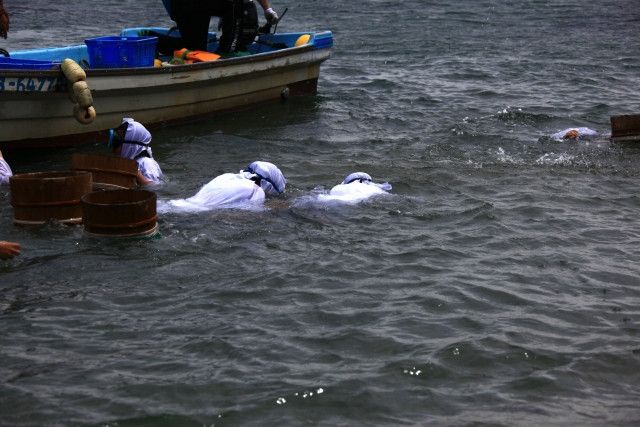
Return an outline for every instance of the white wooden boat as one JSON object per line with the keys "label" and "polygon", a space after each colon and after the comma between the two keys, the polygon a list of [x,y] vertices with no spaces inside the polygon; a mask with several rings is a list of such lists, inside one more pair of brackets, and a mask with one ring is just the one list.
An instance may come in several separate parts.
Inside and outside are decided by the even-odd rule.
{"label": "white wooden boat", "polygon": [[[23,68],[6,68],[0,61],[0,148],[29,148],[60,146],[91,141],[104,137],[107,130],[119,124],[123,116],[130,116],[152,128],[157,126],[209,116],[291,96],[311,95],[316,93],[321,63],[329,58],[333,40],[331,31],[322,32],[263,34],[250,46],[251,55],[190,64],[160,67],[112,68],[84,69],[97,115],[91,124],[81,124],[74,118],[72,101],[69,96],[69,84],[56,64],[53,69],[29,69],[29,63]],[[87,45],[18,51],[9,54],[12,61],[59,61],[69,58],[81,64],[88,64]],[[121,36],[132,36],[150,28],[133,28],[122,31]],[[295,46],[296,40],[303,34],[311,35],[307,44]],[[166,29],[152,28],[151,30],[167,32]]]}

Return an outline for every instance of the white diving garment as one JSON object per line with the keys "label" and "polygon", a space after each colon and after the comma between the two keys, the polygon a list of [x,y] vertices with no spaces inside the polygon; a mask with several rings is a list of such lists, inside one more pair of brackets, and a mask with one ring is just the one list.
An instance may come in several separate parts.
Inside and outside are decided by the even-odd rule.
{"label": "white diving garment", "polygon": [[193,196],[189,198],[172,200],[166,202],[166,206],[160,202],[158,207],[160,211],[188,212],[199,212],[222,208],[260,209],[265,199],[265,194],[264,190],[251,180],[248,173],[241,172],[236,174],[230,173],[223,174],[215,178],[205,185]]}
{"label": "white diving garment", "polygon": [[140,171],[143,176],[147,179],[151,181],[156,184],[161,182],[163,179],[163,175],[160,167],[158,163],[155,159],[146,157],[141,157],[136,160]]}
{"label": "white diving garment", "polygon": [[238,209],[259,210],[263,208],[263,203],[267,195],[277,195],[284,192],[286,184],[286,179],[280,170],[274,165],[268,162],[257,161],[252,163],[245,169],[237,173],[226,173],[215,178],[205,185],[192,198],[172,200],[166,202],[158,201],[158,210],[162,212],[172,211],[177,212],[198,212],[216,209],[233,208]]}
{"label": "white diving garment", "polygon": [[329,194],[322,194],[317,197],[319,201],[327,202],[334,201],[354,204],[362,201],[374,196],[388,194],[387,191],[391,190],[392,186],[388,183],[375,183],[369,174],[362,172],[356,172],[347,176],[342,183],[335,186],[330,190]]}
{"label": "white diving garment", "polygon": [[[577,139],[587,139],[592,138],[598,135],[598,132],[587,127],[578,127],[574,128],[568,128],[561,131],[555,133],[551,135],[551,138],[557,141],[563,141],[566,134],[571,131],[577,131],[578,135]],[[569,139],[574,139],[572,138],[566,138]]]}
{"label": "white diving garment", "polygon": [[[139,170],[144,177],[154,183],[158,183],[162,181],[163,175],[160,167],[156,160],[154,159],[150,145],[152,137],[149,131],[140,123],[130,118],[123,118],[123,122],[127,122],[127,129],[122,146],[121,157],[136,160]],[[144,155],[145,151],[147,155]]]}
{"label": "white diving garment", "polygon": [[0,156],[0,184],[9,184],[9,179],[13,174],[11,169],[7,162],[2,158]]}

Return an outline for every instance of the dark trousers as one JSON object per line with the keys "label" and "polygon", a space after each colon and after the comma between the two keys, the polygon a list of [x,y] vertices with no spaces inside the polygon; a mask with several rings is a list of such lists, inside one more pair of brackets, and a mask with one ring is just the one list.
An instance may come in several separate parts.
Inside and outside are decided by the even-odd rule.
{"label": "dark trousers", "polygon": [[[209,24],[212,16],[220,17],[222,21],[222,36],[219,41],[218,52],[225,53],[237,50],[244,50],[246,41],[242,36],[243,10],[243,0],[172,0],[172,16],[178,26],[184,46],[190,50],[207,50]],[[253,13],[257,23],[257,13],[252,1]]]}

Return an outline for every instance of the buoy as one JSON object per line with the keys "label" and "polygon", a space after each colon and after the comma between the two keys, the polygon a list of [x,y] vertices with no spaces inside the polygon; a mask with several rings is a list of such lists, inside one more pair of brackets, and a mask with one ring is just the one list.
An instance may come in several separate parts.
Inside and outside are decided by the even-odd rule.
{"label": "buoy", "polygon": [[62,61],[61,66],[62,71],[69,83],[72,84],[77,82],[86,80],[86,74],[82,67],[71,59],[67,58]]}
{"label": "buoy", "polygon": [[294,46],[296,47],[304,45],[308,43],[310,39],[310,35],[309,34],[305,34],[298,37],[298,39],[296,41]]}
{"label": "buoy", "polygon": [[93,100],[91,92],[86,81],[86,73],[78,63],[71,59],[65,58],[61,64],[61,69],[69,85],[68,97],[74,105],[73,110],[73,114],[77,121],[82,124],[89,124],[93,122],[96,116],[96,111],[93,105]]}
{"label": "buoy", "polygon": [[93,101],[91,91],[87,85],[86,81],[80,81],[73,83],[72,88],[73,95],[75,100],[81,108],[88,108],[93,105]]}
{"label": "buoy", "polygon": [[77,102],[75,95],[73,91],[73,87],[71,86],[70,85],[68,92],[67,91],[68,98],[71,102],[72,104],[76,104]]}
{"label": "buoy", "polygon": [[74,116],[79,123],[84,124],[89,124],[93,122],[96,116],[96,109],[92,106],[85,108],[79,107],[81,106],[75,103],[73,110]]}

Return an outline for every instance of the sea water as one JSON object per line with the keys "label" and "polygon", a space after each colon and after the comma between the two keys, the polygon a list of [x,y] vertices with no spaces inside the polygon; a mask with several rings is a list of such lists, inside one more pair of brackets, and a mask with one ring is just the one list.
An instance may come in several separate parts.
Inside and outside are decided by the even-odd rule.
{"label": "sea water", "polygon": [[[640,112],[640,9],[631,1],[338,1],[272,2],[277,12],[289,8],[277,31],[333,30],[335,41],[332,57],[322,65],[318,95],[152,132],[154,153],[168,180],[158,191],[160,201],[188,197],[218,174],[238,171],[256,159],[277,163],[288,179],[286,195],[259,211],[227,210],[159,216],[160,235],[154,239],[110,240],[87,237],[80,228],[54,224],[33,228],[14,227],[8,188],[0,189],[0,239],[21,242],[22,255],[0,264],[0,424],[9,426],[396,425],[637,425],[640,421],[640,266],[640,144],[609,142],[610,116]],[[117,34],[122,27],[171,24],[159,0],[56,3],[6,1],[12,19],[9,39],[0,43],[9,50],[80,43],[87,37]],[[330,188],[356,170],[393,185],[391,195],[354,204],[299,203]],[[80,148],[7,154],[15,173],[67,169],[73,152],[106,152],[106,140]],[[584,126],[602,134],[589,142],[554,141],[549,136],[563,128]]]}

